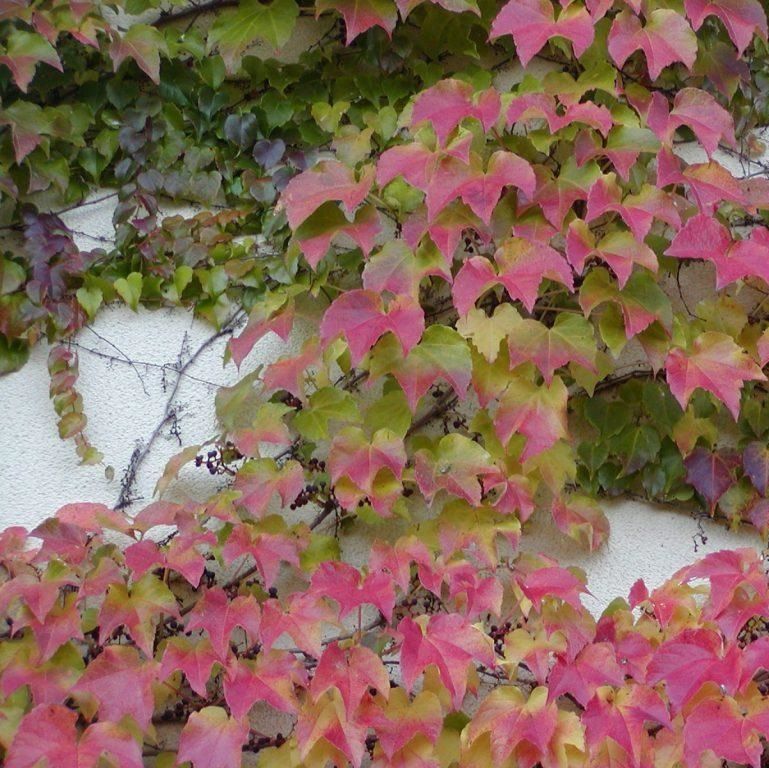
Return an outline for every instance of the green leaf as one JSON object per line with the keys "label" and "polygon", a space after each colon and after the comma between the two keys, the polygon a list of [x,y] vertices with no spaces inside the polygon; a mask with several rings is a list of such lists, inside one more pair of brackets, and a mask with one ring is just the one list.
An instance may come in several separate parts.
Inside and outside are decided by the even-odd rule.
{"label": "green leaf", "polygon": [[79,303],[87,313],[89,320],[93,320],[103,300],[103,292],[97,287],[81,287],[76,292],[76,296]]}
{"label": "green leaf", "polygon": [[339,560],[340,556],[339,540],[335,537],[330,535],[323,535],[314,533],[309,541],[309,545],[300,554],[300,564],[303,570],[311,572],[322,562]]}
{"label": "green leaf", "polygon": [[600,433],[602,439],[606,439],[618,434],[630,423],[631,417],[630,409],[626,404],[617,402],[607,402],[604,398],[594,397],[584,403],[584,414],[586,418]]}
{"label": "green leaf", "polygon": [[412,422],[412,415],[406,398],[401,388],[394,388],[376,400],[376,401],[365,413],[364,422],[369,429],[373,433],[382,428],[388,428],[401,437],[405,436]]}
{"label": "green leaf", "polygon": [[361,419],[357,404],[350,393],[329,386],[316,391],[310,398],[308,404],[295,416],[294,425],[304,438],[312,442],[329,438],[329,425],[330,421],[357,422]]}
{"label": "green leaf", "polygon": [[15,339],[8,340],[3,334],[0,334],[0,375],[11,373],[20,369],[27,361],[29,357],[29,347],[27,343],[21,340]]}
{"label": "green leaf", "polygon": [[674,426],[682,418],[684,413],[676,399],[672,395],[667,387],[655,382],[644,382],[642,393],[642,400],[645,411],[655,426],[667,435],[671,434]]}
{"label": "green leaf", "polygon": [[239,69],[241,57],[246,48],[259,40],[266,42],[275,49],[282,47],[288,40],[292,34],[299,11],[295,0],[276,0],[266,5],[254,0],[242,0],[237,10],[222,13],[214,23],[209,34],[207,49],[209,53],[217,46],[228,72],[233,73]]}
{"label": "green leaf", "polygon": [[630,427],[625,430],[611,442],[612,449],[624,457],[624,464],[621,476],[631,475],[656,458],[660,449],[660,439],[656,430],[646,424],[639,427]]}
{"label": "green leaf", "polygon": [[13,292],[23,285],[26,279],[26,271],[21,265],[12,260],[0,257],[0,295],[8,294]]}
{"label": "green leaf", "polygon": [[135,311],[137,311],[143,284],[143,279],[141,273],[136,272],[132,272],[125,278],[118,278],[113,284],[116,291],[129,307]]}

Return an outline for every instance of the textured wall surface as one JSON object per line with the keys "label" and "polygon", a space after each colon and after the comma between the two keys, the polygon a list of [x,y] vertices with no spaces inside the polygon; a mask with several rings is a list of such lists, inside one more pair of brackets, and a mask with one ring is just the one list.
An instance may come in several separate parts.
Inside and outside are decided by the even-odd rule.
{"label": "textured wall surface", "polygon": [[[135,450],[144,447],[158,425],[170,401],[176,417],[163,425],[135,480],[135,510],[151,500],[154,486],[167,460],[185,446],[205,441],[215,433],[213,398],[217,386],[232,384],[239,378],[234,365],[222,366],[224,338],[212,343],[186,371],[173,398],[178,369],[212,334],[212,329],[183,310],[131,311],[123,306],[103,309],[90,329],[83,330],[78,337],[81,376],[78,386],[84,398],[89,438],[114,469],[114,479],[107,479],[103,466],[79,467],[73,446],[58,439],[55,416],[48,397],[47,350],[39,345],[22,371],[0,379],[0,400],[4,429],[0,446],[0,528],[16,524],[32,527],[64,504],[78,501],[117,502],[121,480]],[[563,563],[579,565],[587,571],[593,597],[587,600],[592,609],[599,610],[615,596],[624,595],[639,576],[652,586],[701,554],[726,547],[762,545],[753,531],[727,532],[722,526],[687,515],[634,502],[622,502],[606,507],[613,530],[607,547],[588,556],[554,529],[545,515],[533,518],[525,547],[557,556]],[[85,249],[96,247],[112,234],[113,197],[66,214],[66,219]],[[244,364],[242,374],[299,346],[286,345],[271,335],[261,341]],[[205,471],[187,467],[182,473],[175,489],[203,498],[217,483]],[[690,302],[712,295],[712,274],[687,268],[683,288]],[[349,542],[346,552],[356,560],[365,556],[366,542]],[[744,171],[733,160],[731,166],[736,175]],[[683,147],[688,160],[700,160]],[[724,164],[731,163],[729,157],[718,157]]]}

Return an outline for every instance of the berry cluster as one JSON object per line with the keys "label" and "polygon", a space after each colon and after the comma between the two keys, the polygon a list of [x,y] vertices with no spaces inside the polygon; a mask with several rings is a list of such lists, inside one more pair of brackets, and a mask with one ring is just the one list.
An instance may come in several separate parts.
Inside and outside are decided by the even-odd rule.
{"label": "berry cluster", "polygon": [[504,646],[506,637],[512,629],[512,624],[508,621],[501,625],[491,625],[488,634],[491,638],[493,640],[495,653],[499,656],[504,656]]}
{"label": "berry cluster", "polygon": [[221,447],[217,447],[208,451],[205,455],[201,454],[197,455],[195,459],[195,467],[205,466],[208,471],[211,475],[227,475],[234,476],[236,473],[236,469],[232,467],[232,463],[244,458],[233,442],[228,441]]}

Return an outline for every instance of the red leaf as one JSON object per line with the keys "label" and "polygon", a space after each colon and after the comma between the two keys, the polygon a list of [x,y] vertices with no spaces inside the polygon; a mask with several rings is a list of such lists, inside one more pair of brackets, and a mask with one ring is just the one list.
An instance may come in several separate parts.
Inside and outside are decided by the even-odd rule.
{"label": "red leaf", "polygon": [[[335,697],[329,700],[325,698],[308,711],[304,712],[302,717],[298,718],[296,728],[296,737],[300,750],[300,756],[304,762],[319,740],[324,740],[338,750],[356,768],[360,768],[365,751],[366,728],[359,722],[348,718],[340,700]],[[335,759],[335,764],[341,765],[340,759]]]}
{"label": "red leaf", "polygon": [[567,424],[566,413],[568,393],[563,382],[559,377],[555,377],[550,385],[539,385],[520,379],[512,380],[500,400],[494,423],[496,433],[502,443],[506,444],[514,434],[518,433],[526,436],[526,445],[521,455],[521,461],[525,461],[551,448],[558,440],[567,436]]}
{"label": "red leaf", "polygon": [[340,478],[347,478],[363,493],[349,492],[343,487],[337,487],[337,495],[342,492],[340,500],[345,507],[349,508],[355,505],[362,496],[369,497],[373,507],[379,514],[389,515],[393,504],[400,492],[396,487],[394,490],[395,498],[392,493],[379,491],[376,481],[381,472],[400,481],[407,459],[402,439],[388,430],[378,430],[370,440],[360,429],[352,427],[341,431],[334,437],[329,452],[328,467],[333,483],[339,483]]}
{"label": "red leaf", "polygon": [[567,498],[559,497],[553,502],[552,511],[553,519],[559,529],[574,539],[583,544],[591,551],[599,548],[609,536],[609,523],[600,506],[591,498],[575,495]]}
{"label": "red leaf", "polygon": [[318,659],[322,653],[322,622],[333,623],[336,618],[335,614],[323,599],[314,594],[297,592],[292,594],[285,609],[278,600],[272,599],[265,601],[262,606],[261,640],[266,649],[270,649],[282,634],[288,634],[300,649]]}
{"label": "red leaf", "polygon": [[671,640],[664,643],[657,649],[648,667],[647,679],[652,684],[664,681],[668,699],[678,711],[693,697],[705,682],[712,681],[733,693],[739,681],[738,649],[732,645],[728,650],[724,648],[722,638],[714,631],[703,629],[685,630]]}
{"label": "red leaf", "polygon": [[575,122],[587,125],[597,130],[606,138],[614,123],[611,113],[604,105],[600,105],[593,102],[575,103],[565,98],[560,110],[554,97],[548,94],[532,92],[522,94],[513,98],[508,109],[506,116],[508,125],[524,121],[545,119],[552,134]]}
{"label": "red leaf", "polygon": [[534,173],[529,163],[511,152],[497,151],[489,159],[487,172],[478,172],[459,186],[459,196],[483,222],[489,225],[493,211],[499,200],[503,189],[508,186],[513,186],[523,190],[530,198],[534,193],[536,182]]}
{"label": "red leaf", "polygon": [[[378,737],[378,743],[388,760],[392,760],[415,736],[422,735],[432,743],[436,742],[441,732],[443,724],[443,711],[438,697],[430,692],[420,692],[411,702],[408,696],[402,688],[394,688],[390,694],[386,707],[379,707],[376,698],[365,703],[363,718],[368,726],[374,729]],[[407,760],[403,767],[410,765]]]}
{"label": "red leaf", "polygon": [[[723,202],[729,202],[748,207],[749,201],[740,181],[733,176],[728,170],[716,161],[712,160],[708,163],[691,164],[687,167],[676,183],[683,182],[689,186],[691,195],[701,211],[707,213],[712,213]],[[663,181],[658,180],[658,186],[664,186]],[[659,158],[664,158],[666,153],[662,152]],[[663,166],[658,163],[658,169]]]}
{"label": "red leaf", "polygon": [[610,688],[602,689],[589,701],[581,719],[585,726],[587,743],[593,750],[607,739],[611,739],[624,749],[635,765],[640,765],[644,747],[650,742],[646,724],[653,723],[657,725],[668,726],[670,722],[670,716],[666,706],[657,692],[647,686],[634,685],[615,691]]}
{"label": "red leaf", "polygon": [[230,601],[223,589],[216,587],[207,590],[201,599],[196,602],[194,609],[190,612],[187,624],[187,631],[203,629],[208,635],[214,652],[220,661],[225,662],[229,655],[230,636],[236,627],[245,629],[253,643],[259,637],[260,617],[259,605],[253,596],[242,595]]}
{"label": "red leaf", "polygon": [[142,579],[133,583],[129,593],[124,584],[119,582],[111,585],[99,613],[99,642],[103,644],[112,632],[122,626],[126,628],[137,645],[148,657],[152,657],[157,623],[163,615],[178,617],[179,613],[175,598],[166,585],[151,574],[146,574]]}
{"label": "red leaf", "polygon": [[500,272],[496,275],[493,267],[484,257],[474,257],[465,262],[455,279],[453,293],[455,306],[461,316],[466,315],[478,297],[496,283],[501,283],[513,299],[520,300],[529,311],[533,310],[541,282],[546,279],[555,280],[573,291],[573,273],[561,254],[545,243],[513,237],[505,241],[494,255]]}
{"label": "red leaf", "polygon": [[390,36],[398,20],[395,6],[387,0],[332,0],[320,0],[316,5],[316,18],[323,10],[335,10],[343,16],[346,29],[345,45],[350,45],[359,35],[376,26],[381,28]]}
{"label": "red leaf", "polygon": [[[386,291],[395,294],[408,295],[417,298],[422,279],[427,276],[440,276],[448,282],[452,280],[451,272],[445,261],[437,258],[424,258],[416,255],[406,241],[406,232],[403,239],[390,240],[375,254],[367,260],[362,276],[363,287],[367,290],[379,293]],[[420,238],[422,233],[417,236],[417,243]]]}
{"label": "red leaf", "polygon": [[236,526],[222,549],[223,560],[229,565],[239,558],[250,555],[254,560],[265,585],[269,588],[273,586],[278,576],[281,564],[285,562],[295,566],[299,566],[299,545],[296,537],[281,531],[276,532],[264,531],[256,526],[243,524]]}
{"label": "red leaf", "polygon": [[[296,238],[302,251],[311,267],[316,268],[327,252],[332,242],[341,236],[351,239],[361,250],[365,255],[369,254],[374,246],[381,229],[379,214],[374,206],[367,206],[357,210],[353,221],[349,222],[339,214],[343,221],[331,221],[330,223],[323,219],[316,225],[313,219],[309,219],[297,230]],[[318,216],[324,216],[325,212],[321,211]]]}
{"label": "red leaf", "polygon": [[724,698],[719,700],[709,699],[698,704],[688,715],[685,722],[683,734],[685,744],[684,749],[687,766],[702,766],[701,758],[703,751],[710,750],[721,760],[760,768],[763,746],[759,738],[764,729],[759,729],[758,724],[752,722],[752,718],[743,714],[743,709],[734,699]]}
{"label": "red leaf", "polygon": [[23,93],[27,93],[27,89],[35,74],[38,64],[42,62],[62,72],[63,68],[57,52],[50,42],[40,35],[30,32],[14,29],[7,39],[7,46],[6,53],[0,56],[0,62],[9,68],[16,84]]}
{"label": "red leaf", "polygon": [[276,493],[284,506],[288,506],[301,490],[304,484],[304,475],[301,465],[292,459],[279,468],[272,459],[250,461],[243,465],[239,471],[234,483],[234,489],[242,493],[238,503],[254,518],[262,518]]}
{"label": "red leaf", "polygon": [[547,689],[542,687],[534,689],[527,699],[516,687],[506,686],[495,690],[486,698],[466,729],[466,737],[471,743],[485,733],[490,733],[491,754],[495,765],[504,765],[514,753],[519,758],[515,764],[532,766],[538,763],[549,766],[557,765],[557,761],[550,759],[550,747],[558,726],[558,709],[554,703],[548,702]]}
{"label": "red leaf", "polygon": [[286,343],[293,327],[294,315],[294,309],[293,302],[282,303],[277,309],[264,302],[257,302],[251,312],[247,325],[239,336],[231,339],[228,346],[233,360],[238,368],[259,340],[269,332],[273,332]]}
{"label": "red leaf", "polygon": [[240,768],[242,761],[241,747],[248,741],[249,726],[246,720],[239,720],[229,717],[224,709],[219,707],[206,707],[191,714],[181,733],[177,758],[178,763],[191,762],[193,768]]}
{"label": "red leaf", "polygon": [[668,224],[677,231],[681,225],[680,217],[669,194],[656,187],[644,185],[639,193],[622,198],[622,192],[613,173],[598,178],[590,188],[585,219],[588,223],[611,211],[618,213],[623,219],[639,242],[643,241],[650,229],[655,218]]}
{"label": "red leaf", "polygon": [[560,599],[578,611],[582,610],[580,595],[588,592],[582,579],[570,570],[557,565],[555,561],[545,556],[541,555],[526,561],[519,560],[516,581],[526,598],[530,600],[536,610],[541,611],[544,597]]}
{"label": "red leaf", "polygon": [[703,559],[684,569],[676,576],[681,576],[687,581],[706,577],[710,582],[710,598],[704,607],[703,618],[716,620],[719,626],[729,639],[734,639],[745,623],[751,616],[764,614],[769,608],[769,588],[762,562],[755,549],[744,548],[735,550],[725,550],[709,554]]}

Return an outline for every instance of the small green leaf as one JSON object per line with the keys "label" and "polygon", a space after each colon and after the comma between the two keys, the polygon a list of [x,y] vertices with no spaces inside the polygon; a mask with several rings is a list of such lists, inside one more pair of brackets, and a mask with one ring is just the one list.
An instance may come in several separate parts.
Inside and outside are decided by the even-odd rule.
{"label": "small green leaf", "polygon": [[309,544],[300,554],[300,564],[303,570],[311,572],[322,562],[339,560],[340,556],[339,541],[333,536],[314,533],[310,539]]}
{"label": "small green leaf", "polygon": [[143,279],[141,274],[137,272],[132,272],[125,278],[119,278],[114,281],[114,288],[120,296],[132,310],[137,311],[143,284]]}
{"label": "small green leaf", "polygon": [[19,264],[9,259],[0,258],[0,295],[8,294],[13,292],[23,285],[26,279],[26,273],[24,268]]}
{"label": "small green leaf", "polygon": [[282,47],[288,40],[292,34],[299,11],[295,0],[274,0],[269,4],[263,4],[255,0],[242,0],[237,10],[223,13],[216,18],[208,37],[208,51],[218,48],[227,69],[232,74],[239,69],[241,56],[248,47],[258,40],[264,41],[276,49]]}
{"label": "small green leaf", "polygon": [[313,393],[304,409],[297,414],[294,420],[295,427],[305,439],[313,441],[323,440],[329,438],[329,425],[330,421],[359,422],[361,418],[357,404],[350,393],[330,387],[325,387]]}
{"label": "small green leaf", "polygon": [[81,287],[76,292],[76,296],[79,303],[87,313],[89,320],[93,320],[103,300],[103,292],[97,287]]}

